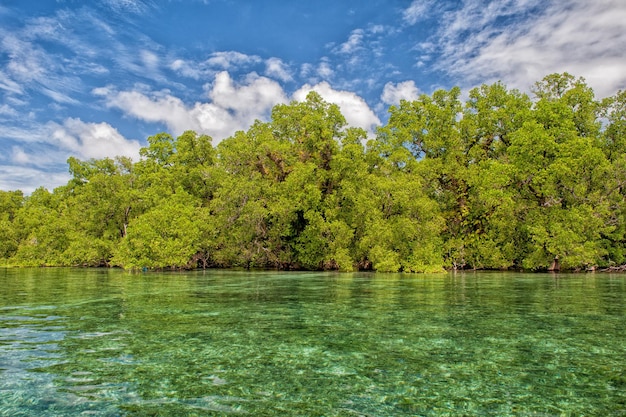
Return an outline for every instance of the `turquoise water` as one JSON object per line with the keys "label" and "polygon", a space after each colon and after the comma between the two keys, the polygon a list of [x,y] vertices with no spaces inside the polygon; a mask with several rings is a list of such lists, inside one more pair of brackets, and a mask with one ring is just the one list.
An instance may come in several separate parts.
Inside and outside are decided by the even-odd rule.
{"label": "turquoise water", "polygon": [[194,416],[231,415],[279,416],[438,416],[509,415],[532,416],[626,416],[626,275],[481,273],[430,275],[304,273],[222,271],[133,274],[115,270],[77,269],[0,269],[0,416]]}

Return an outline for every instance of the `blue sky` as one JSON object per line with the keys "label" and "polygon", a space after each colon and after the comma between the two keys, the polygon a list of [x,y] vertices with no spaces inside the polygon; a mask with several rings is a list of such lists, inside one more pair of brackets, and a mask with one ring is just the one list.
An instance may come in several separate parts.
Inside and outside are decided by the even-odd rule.
{"label": "blue sky", "polygon": [[313,89],[327,100],[338,104],[349,123],[372,132],[385,121],[388,107],[404,99],[458,85],[466,92],[474,86],[498,81],[527,92],[534,83],[549,73],[566,71],[585,78],[600,98],[626,88],[626,2],[622,0],[413,0],[320,0],[316,1],[206,0],[99,0],[48,0],[44,1],[2,0],[0,7],[0,190],[20,189],[28,193],[41,185],[51,189],[68,181],[66,160],[70,156],[86,159],[125,155],[138,159],[138,151],[149,136],[164,130],[176,136],[188,129],[211,135],[215,144],[239,130],[246,130],[255,119],[267,120],[273,105],[302,99]]}

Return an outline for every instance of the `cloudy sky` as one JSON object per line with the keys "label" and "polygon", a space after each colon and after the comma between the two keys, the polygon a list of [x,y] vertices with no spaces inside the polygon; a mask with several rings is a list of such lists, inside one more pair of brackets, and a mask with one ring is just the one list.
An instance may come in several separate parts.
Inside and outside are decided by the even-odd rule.
{"label": "cloudy sky", "polygon": [[211,135],[215,144],[239,130],[246,130],[255,119],[266,120],[273,105],[303,99],[308,91],[316,90],[327,100],[338,104],[349,123],[374,133],[376,126],[385,122],[388,105],[442,88],[461,87],[466,91],[473,86],[500,80],[509,87],[526,91],[546,74],[565,71],[584,77],[600,98],[626,88],[626,0],[318,0],[314,1],[232,0],[49,0],[43,1],[1,0],[0,5],[0,190],[20,189],[28,193],[41,185],[51,189],[68,181],[66,160],[71,155],[84,159],[123,155],[136,158],[147,137],[163,130],[177,135],[188,129]]}

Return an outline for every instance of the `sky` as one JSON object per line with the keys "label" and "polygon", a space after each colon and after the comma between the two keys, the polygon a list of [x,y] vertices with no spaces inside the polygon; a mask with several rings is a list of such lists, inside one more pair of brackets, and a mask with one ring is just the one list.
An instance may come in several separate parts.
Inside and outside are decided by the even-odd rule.
{"label": "sky", "polygon": [[83,160],[127,155],[136,160],[148,137],[163,131],[178,136],[187,129],[212,136],[214,146],[238,130],[245,130],[257,119],[267,122],[273,105],[304,99],[310,90],[317,91],[325,100],[337,104],[350,125],[364,128],[374,136],[377,127],[386,122],[389,106],[443,88],[461,87],[465,95],[473,86],[500,81],[508,87],[528,92],[533,84],[549,74],[567,72],[585,79],[600,99],[626,89],[626,1],[622,0],[265,0],[44,0],[40,1],[0,0],[0,190],[21,190],[28,194],[41,185],[51,190],[70,179],[66,161],[71,155]]}

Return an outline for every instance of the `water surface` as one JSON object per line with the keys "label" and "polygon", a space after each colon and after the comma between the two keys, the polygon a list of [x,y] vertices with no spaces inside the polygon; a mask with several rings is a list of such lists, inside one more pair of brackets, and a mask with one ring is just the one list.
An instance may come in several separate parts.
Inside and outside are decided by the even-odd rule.
{"label": "water surface", "polygon": [[132,416],[179,415],[342,416],[585,415],[626,416],[626,275],[482,273],[431,275],[303,273],[224,271],[133,274],[116,270],[92,269],[0,269],[0,416]]}

